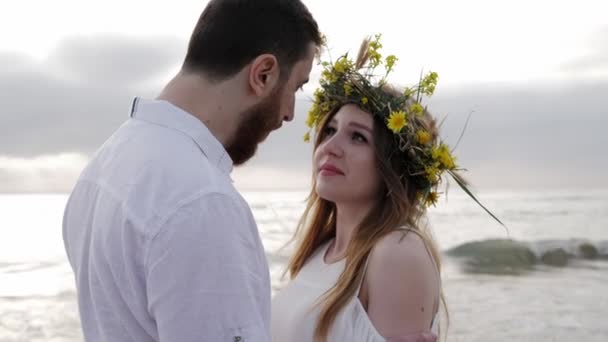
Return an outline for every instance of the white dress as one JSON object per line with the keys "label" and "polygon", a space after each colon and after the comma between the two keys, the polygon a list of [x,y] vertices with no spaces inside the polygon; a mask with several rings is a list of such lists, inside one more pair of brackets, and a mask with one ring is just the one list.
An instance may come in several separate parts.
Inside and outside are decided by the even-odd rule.
{"label": "white dress", "polygon": [[[331,264],[325,264],[324,259],[329,243],[326,243],[317,249],[295,278],[274,296],[272,303],[271,329],[273,342],[312,342],[317,321],[321,308],[316,302],[325,292],[335,285],[345,266],[345,259]],[[356,294],[340,312],[337,316],[329,332],[327,342],[347,341],[352,342],[385,342],[386,340],[374,327],[358,297],[361,283]],[[438,320],[436,315],[430,330],[437,334]]]}

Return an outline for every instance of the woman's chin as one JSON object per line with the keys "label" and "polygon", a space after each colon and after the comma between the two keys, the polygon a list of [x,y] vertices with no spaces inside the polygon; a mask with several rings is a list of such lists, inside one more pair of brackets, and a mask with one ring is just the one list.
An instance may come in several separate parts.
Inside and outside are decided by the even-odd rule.
{"label": "woman's chin", "polygon": [[322,183],[317,182],[316,187],[316,192],[319,197],[327,201],[334,202],[338,199],[343,195],[341,191],[334,186],[330,184],[326,184],[325,182],[320,182]]}

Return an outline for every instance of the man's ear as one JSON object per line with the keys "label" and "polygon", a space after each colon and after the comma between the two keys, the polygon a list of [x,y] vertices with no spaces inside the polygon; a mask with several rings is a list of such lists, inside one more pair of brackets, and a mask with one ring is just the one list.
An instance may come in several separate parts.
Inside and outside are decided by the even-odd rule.
{"label": "man's ear", "polygon": [[254,59],[251,63],[251,66],[249,70],[249,84],[254,94],[258,96],[265,96],[269,94],[279,82],[280,72],[279,64],[277,58],[271,54],[262,54]]}

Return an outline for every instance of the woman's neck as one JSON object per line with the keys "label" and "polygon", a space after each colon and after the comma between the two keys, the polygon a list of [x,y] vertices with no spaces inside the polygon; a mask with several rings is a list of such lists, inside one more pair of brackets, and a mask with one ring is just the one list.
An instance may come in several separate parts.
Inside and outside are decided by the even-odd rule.
{"label": "woman's neck", "polygon": [[336,261],[345,257],[348,246],[359,225],[371,209],[372,203],[359,204],[349,203],[347,204],[336,204],[336,236],[331,249],[327,256],[328,261]]}

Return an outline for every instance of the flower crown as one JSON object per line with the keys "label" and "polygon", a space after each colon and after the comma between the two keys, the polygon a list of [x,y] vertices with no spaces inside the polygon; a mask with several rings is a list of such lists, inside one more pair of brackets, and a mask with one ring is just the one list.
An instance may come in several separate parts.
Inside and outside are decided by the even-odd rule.
{"label": "flower crown", "polygon": [[[349,60],[348,53],[342,56],[334,63],[325,61],[321,63],[323,70],[320,80],[320,87],[314,92],[314,101],[306,122],[309,130],[304,137],[304,141],[310,141],[312,129],[317,131],[327,114],[346,104],[355,104],[380,119],[393,134],[398,150],[391,153],[399,153],[398,158],[405,158],[407,165],[407,175],[416,187],[419,200],[426,206],[435,205],[438,199],[438,188],[445,173],[449,174],[463,190],[497,221],[502,224],[491,212],[482,205],[468,189],[466,183],[456,172],[460,170],[449,147],[433,131],[434,123],[422,102],[424,96],[429,97],[433,95],[438,82],[438,73],[430,72],[420,78],[418,84],[407,88],[401,93],[391,94],[387,85],[387,77],[392,71],[398,58],[392,54],[383,58],[379,51],[382,47],[379,34],[372,39],[368,39],[363,42],[356,61]],[[385,66],[381,77],[374,72],[381,65]]]}

